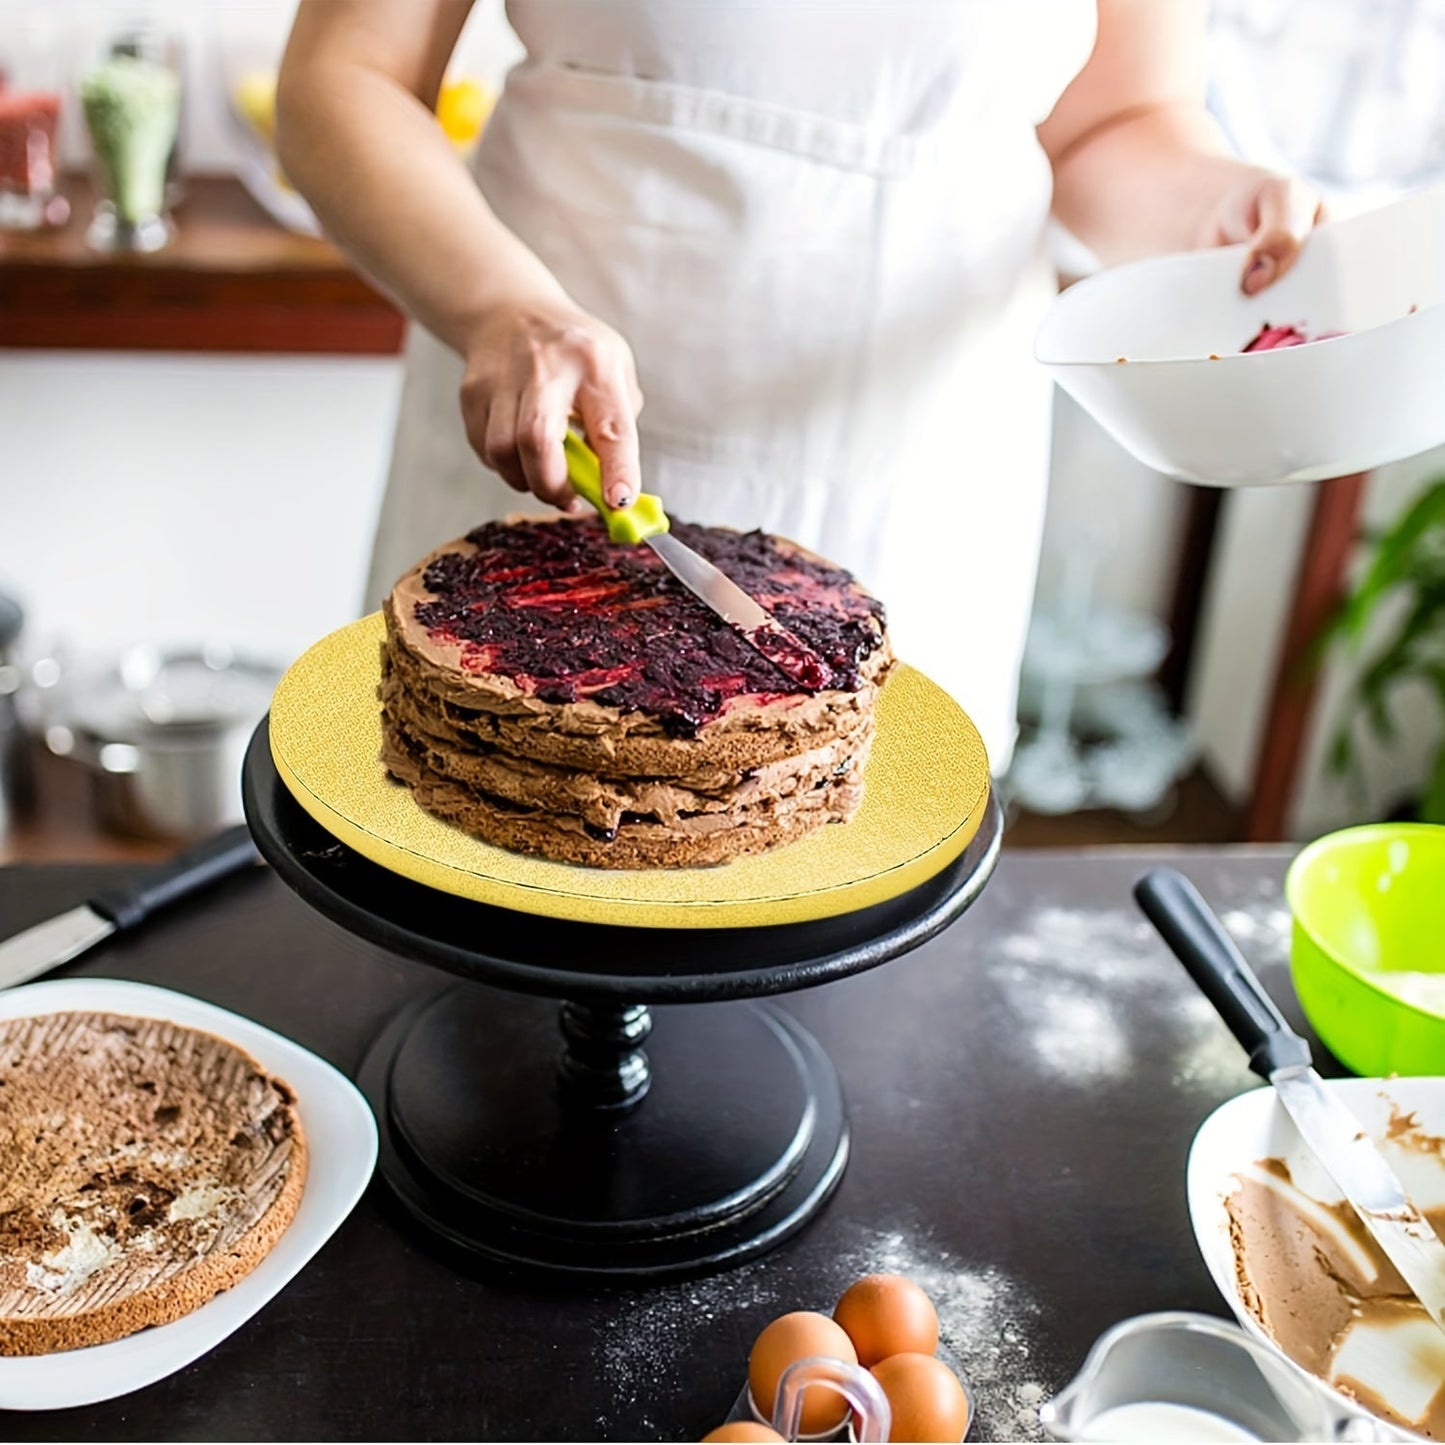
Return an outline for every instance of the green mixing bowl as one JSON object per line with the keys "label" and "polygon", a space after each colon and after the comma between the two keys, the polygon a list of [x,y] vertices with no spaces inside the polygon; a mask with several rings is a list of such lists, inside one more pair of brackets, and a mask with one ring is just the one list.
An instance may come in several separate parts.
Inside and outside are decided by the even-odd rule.
{"label": "green mixing bowl", "polygon": [[1315,1031],[1336,1057],[1358,1075],[1445,1075],[1445,826],[1384,824],[1347,829],[1321,838],[1301,851],[1287,872],[1286,896],[1293,915],[1291,973],[1300,1004]]}

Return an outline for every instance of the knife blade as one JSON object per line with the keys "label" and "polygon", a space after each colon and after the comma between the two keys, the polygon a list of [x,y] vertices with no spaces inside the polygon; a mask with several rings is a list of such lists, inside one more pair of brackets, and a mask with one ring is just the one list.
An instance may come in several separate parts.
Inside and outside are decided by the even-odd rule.
{"label": "knife blade", "polygon": [[1299,1132],[1431,1317],[1445,1329],[1445,1246],[1405,1192],[1403,1185],[1350,1110],[1328,1089],[1313,1068],[1294,1067],[1275,1071],[1270,1080]]}
{"label": "knife blade", "polygon": [[602,496],[600,468],[596,455],[576,433],[569,430],[564,440],[570,480],[575,491],[598,510],[613,541],[648,544],[678,581],[745,638],[747,642],[805,691],[818,691],[827,685],[827,671],[818,655],[717,567],[671,534],[669,521],[658,498],[644,493],[627,509],[615,510],[607,506]]}
{"label": "knife blade", "polygon": [[658,532],[644,539],[679,581],[797,684],[809,691],[818,691],[826,685],[826,670],[817,655],[716,566],[668,532]]}
{"label": "knife blade", "polygon": [[1309,1043],[1292,1030],[1225,930],[1191,883],[1174,869],[1151,869],[1135,886],[1135,896],[1141,908],[1248,1053],[1251,1069],[1270,1082],[1303,1140],[1432,1319],[1445,1331],[1445,1245],[1411,1199],[1399,1178],[1356,1117],[1314,1071]]}
{"label": "knife blade", "polygon": [[76,907],[25,930],[0,944],[0,989],[17,985],[70,961],[113,934],[133,928],[157,911],[260,859],[248,829],[243,825],[232,826],[145,873],[133,885],[102,891]]}

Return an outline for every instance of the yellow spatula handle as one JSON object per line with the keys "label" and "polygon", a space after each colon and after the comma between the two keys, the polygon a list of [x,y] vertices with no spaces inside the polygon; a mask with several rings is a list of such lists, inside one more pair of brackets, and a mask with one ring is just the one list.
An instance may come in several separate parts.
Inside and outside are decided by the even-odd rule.
{"label": "yellow spatula handle", "polygon": [[603,498],[599,459],[581,437],[569,429],[564,439],[569,479],[574,490],[597,510],[603,520],[612,542],[638,544],[650,536],[670,530],[670,523],[659,498],[650,494],[640,494],[629,508],[618,510],[609,507]]}

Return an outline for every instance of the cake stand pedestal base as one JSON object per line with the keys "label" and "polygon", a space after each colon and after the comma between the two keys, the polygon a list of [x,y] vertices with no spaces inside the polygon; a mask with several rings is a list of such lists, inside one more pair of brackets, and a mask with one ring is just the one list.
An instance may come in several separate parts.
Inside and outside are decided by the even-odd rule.
{"label": "cake stand pedestal base", "polygon": [[846,1119],[836,1073],[819,1044],[788,1015],[770,1004],[746,1003],[671,1006],[658,1009],[655,1031],[646,1007],[564,1003],[559,1034],[557,1006],[464,984],[422,1001],[391,1020],[369,1050],[358,1077],[381,1126],[380,1171],[406,1210],[450,1246],[486,1259],[567,1273],[638,1277],[698,1271],[740,1262],[777,1244],[818,1212],[841,1178],[848,1151]]}
{"label": "cake stand pedestal base", "polygon": [[583,1277],[632,1278],[698,1273],[741,1262],[781,1242],[819,1212],[842,1176],[850,1147],[837,1074],[821,1047],[791,1016],[759,998],[844,978],[915,949],[960,916],[982,891],[999,857],[1003,820],[995,798],[980,795],[975,830],[963,852],[925,881],[865,908],[812,920],[743,927],[645,927],[584,922],[544,915],[470,901],[401,876],[342,844],[306,812],[279,776],[264,722],[253,737],[241,778],[247,818],[263,856],[302,899],[352,934],[463,980],[414,1004],[385,1026],[362,1063],[358,1079],[378,1118],[381,1174],[413,1221],[465,1257]]}

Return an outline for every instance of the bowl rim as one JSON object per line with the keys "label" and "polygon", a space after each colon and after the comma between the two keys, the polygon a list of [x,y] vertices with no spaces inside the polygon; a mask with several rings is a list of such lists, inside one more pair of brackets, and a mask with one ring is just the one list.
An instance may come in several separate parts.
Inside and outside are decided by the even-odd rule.
{"label": "bowl rim", "polygon": [[[1343,845],[1420,836],[1437,838],[1445,844],[1445,825],[1422,823],[1371,823],[1333,831],[1310,842],[1291,861],[1286,871],[1284,892],[1293,927],[1303,933],[1329,965],[1347,973],[1393,1007],[1445,1026],[1445,1014],[1424,1008],[1381,986],[1374,972],[1362,969],[1325,945],[1314,928],[1302,918],[1298,901],[1305,874],[1323,858]],[[1298,963],[1296,950],[1292,945],[1290,963],[1293,977]]]}
{"label": "bowl rim", "polygon": [[[1299,351],[1301,347],[1276,348],[1265,352],[1232,352],[1217,354],[1132,358],[1118,356],[1066,359],[1047,356],[1042,340],[1060,306],[1074,304],[1068,299],[1107,279],[1137,274],[1227,257],[1244,258],[1249,243],[1237,243],[1227,247],[1201,248],[1138,259],[1102,268],[1061,291],[1036,329],[1033,347],[1034,361],[1053,369],[1126,365],[1136,367],[1185,367],[1236,362],[1247,356],[1252,359]],[[1381,205],[1323,222],[1316,230],[1318,235],[1333,234],[1397,208],[1445,204],[1445,182],[1414,188]],[[1376,325],[1307,343],[1309,348],[1366,337],[1411,322],[1445,307],[1445,296]]]}
{"label": "bowl rim", "polygon": [[1414,319],[1426,311],[1433,311],[1444,305],[1443,301],[1361,331],[1331,335],[1297,346],[1278,347],[1256,352],[1246,351],[1183,356],[1136,358],[1121,356],[1110,358],[1080,358],[1069,360],[1054,359],[1042,354],[1037,335],[1035,341],[1034,361],[1053,370],[1068,370],[1082,368],[1120,367],[1162,369],[1173,369],[1220,365],[1283,355],[1303,350],[1361,339]]}

